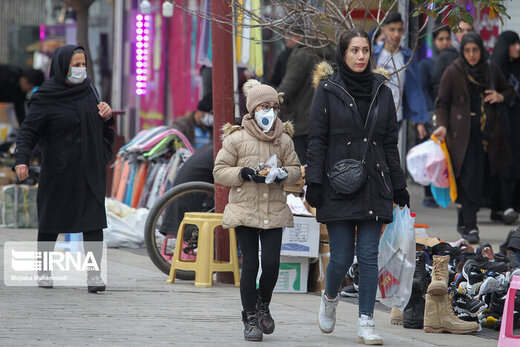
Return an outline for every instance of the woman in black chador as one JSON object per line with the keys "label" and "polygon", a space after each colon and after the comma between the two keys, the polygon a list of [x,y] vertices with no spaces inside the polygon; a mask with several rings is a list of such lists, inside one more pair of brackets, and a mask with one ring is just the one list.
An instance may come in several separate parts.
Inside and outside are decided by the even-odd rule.
{"label": "woman in black chador", "polygon": [[[50,77],[31,97],[28,114],[21,126],[16,145],[15,158],[15,170],[19,179],[23,180],[27,178],[31,152],[36,143],[40,143],[42,150],[42,160],[37,201],[38,211],[38,250],[43,251],[51,251],[59,233],[83,233],[85,244],[85,252],[92,251],[99,265],[101,261],[103,234],[103,228],[107,227],[104,201],[106,181],[106,167],[112,156],[112,144],[115,132],[109,127],[115,122],[111,117],[112,110],[108,104],[100,101],[97,92],[86,75],[86,51],[80,46],[68,45],[59,48],[55,51],[51,66]],[[106,290],[99,271],[90,270],[87,275],[88,292],[94,292]],[[52,289],[53,283],[49,272],[41,271],[38,275],[38,286]]]}

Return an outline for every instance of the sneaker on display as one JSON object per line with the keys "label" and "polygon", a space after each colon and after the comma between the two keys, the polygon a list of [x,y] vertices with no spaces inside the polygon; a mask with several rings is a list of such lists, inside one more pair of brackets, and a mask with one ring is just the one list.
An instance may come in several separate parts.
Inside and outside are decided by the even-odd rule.
{"label": "sneaker on display", "polygon": [[479,300],[473,298],[469,295],[457,292],[454,292],[452,298],[452,305],[456,313],[463,313],[468,315],[472,317],[476,317],[486,309],[487,305],[483,302]]}
{"label": "sneaker on display", "polygon": [[343,297],[358,297],[359,295],[358,291],[355,287],[354,284],[350,284],[352,285],[348,285],[343,288],[340,294]]}
{"label": "sneaker on display", "polygon": [[352,280],[355,290],[358,291],[359,277],[359,266],[357,262],[355,261],[350,267],[347,273],[347,276]]}

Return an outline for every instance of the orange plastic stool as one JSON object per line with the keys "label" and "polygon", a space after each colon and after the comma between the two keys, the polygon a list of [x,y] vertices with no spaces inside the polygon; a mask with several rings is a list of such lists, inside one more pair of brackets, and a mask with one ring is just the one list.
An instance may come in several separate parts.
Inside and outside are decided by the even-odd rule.
{"label": "orange plastic stool", "polygon": [[517,290],[520,289],[520,276],[513,276],[507,295],[505,303],[503,312],[499,338],[498,347],[520,346],[520,335],[513,335],[514,308],[515,302],[515,298]]}
{"label": "orange plastic stool", "polygon": [[[237,250],[237,244],[235,232],[233,228],[229,228],[229,245],[230,253],[228,262],[215,260],[215,228],[222,225],[223,215],[219,213],[204,213],[186,212],[178,230],[174,253],[172,259],[169,277],[166,283],[174,283],[177,270],[184,270],[195,271],[195,286],[202,287],[210,287],[213,283],[213,272],[233,272],[236,287],[240,285],[240,277]],[[182,248],[181,246],[184,241],[184,233],[185,225],[197,225],[199,230],[196,260],[181,260]]]}

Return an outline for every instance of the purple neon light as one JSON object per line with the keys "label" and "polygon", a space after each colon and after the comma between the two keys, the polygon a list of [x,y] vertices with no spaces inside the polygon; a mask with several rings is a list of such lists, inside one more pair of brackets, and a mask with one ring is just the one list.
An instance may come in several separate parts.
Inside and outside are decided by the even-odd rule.
{"label": "purple neon light", "polygon": [[135,68],[136,76],[136,95],[146,95],[148,66],[149,54],[150,54],[149,45],[151,31],[150,29],[152,16],[139,14],[136,17],[136,28],[135,32],[136,36],[136,46],[135,50],[136,58]]}

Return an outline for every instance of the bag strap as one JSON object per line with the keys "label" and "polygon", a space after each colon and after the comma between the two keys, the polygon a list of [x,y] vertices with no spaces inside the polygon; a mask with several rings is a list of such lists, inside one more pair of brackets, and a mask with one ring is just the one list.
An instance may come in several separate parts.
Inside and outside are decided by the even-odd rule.
{"label": "bag strap", "polygon": [[[370,128],[369,134],[362,159],[362,163],[364,164],[369,144],[370,144],[373,134],[375,126],[377,122],[378,115],[379,111],[379,102],[377,99],[377,93],[375,99],[374,97],[375,106],[373,114],[374,114]],[[370,114],[368,114],[367,117],[370,117]]]}
{"label": "bag strap", "polygon": [[100,101],[101,103],[100,97],[96,89],[93,84],[90,84],[90,87],[94,94],[99,105]]}

